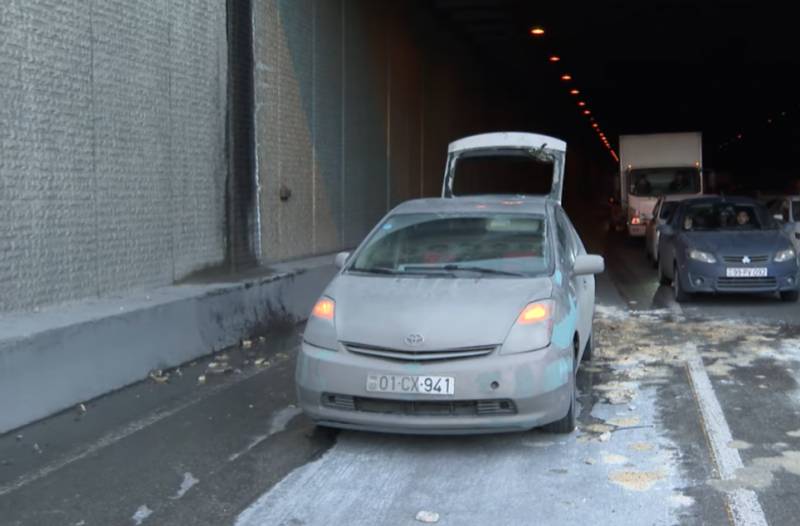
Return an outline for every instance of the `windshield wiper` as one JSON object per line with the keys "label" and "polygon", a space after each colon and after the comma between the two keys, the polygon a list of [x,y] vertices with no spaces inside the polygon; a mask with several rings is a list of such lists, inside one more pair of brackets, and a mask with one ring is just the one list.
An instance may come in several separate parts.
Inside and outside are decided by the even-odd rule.
{"label": "windshield wiper", "polygon": [[405,269],[424,270],[449,271],[456,271],[458,270],[475,272],[489,274],[525,277],[523,273],[502,270],[479,266],[462,265],[454,264],[446,264],[441,266],[433,267],[418,265],[420,266],[406,266]]}
{"label": "windshield wiper", "polygon": [[349,269],[350,271],[368,273],[378,274],[391,275],[402,274],[402,272],[396,270],[391,268],[384,267],[380,267],[360,268],[353,267]]}

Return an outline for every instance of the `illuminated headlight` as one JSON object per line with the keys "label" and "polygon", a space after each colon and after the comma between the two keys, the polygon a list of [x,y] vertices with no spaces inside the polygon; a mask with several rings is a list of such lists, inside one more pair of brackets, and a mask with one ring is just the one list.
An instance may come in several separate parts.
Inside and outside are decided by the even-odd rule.
{"label": "illuminated headlight", "polygon": [[710,253],[694,249],[691,249],[688,253],[689,258],[698,261],[711,264],[716,263],[716,259],[714,255]]}
{"label": "illuminated headlight", "polygon": [[314,306],[307,322],[303,336],[304,341],[314,346],[326,349],[333,350],[337,350],[337,336],[335,326],[335,303],[333,299],[326,297],[321,297]]}
{"label": "illuminated headlight", "polygon": [[779,263],[788,261],[792,260],[796,258],[796,252],[791,248],[777,252],[774,258],[774,261]]}
{"label": "illuminated headlight", "polygon": [[518,316],[503,344],[501,350],[501,354],[511,354],[538,350],[547,347],[550,343],[552,335],[554,303],[550,300],[529,303]]}

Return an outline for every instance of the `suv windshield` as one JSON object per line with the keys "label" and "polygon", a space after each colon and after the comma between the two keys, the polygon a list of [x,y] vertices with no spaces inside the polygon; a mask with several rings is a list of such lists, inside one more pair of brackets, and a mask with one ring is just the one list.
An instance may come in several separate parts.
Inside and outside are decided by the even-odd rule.
{"label": "suv windshield", "polygon": [[695,168],[649,168],[647,169],[634,169],[629,172],[630,194],[636,196],[656,196],[674,194],[693,194],[700,193],[700,172]]}
{"label": "suv windshield", "polygon": [[687,205],[684,212],[681,227],[684,231],[733,230],[760,230],[777,228],[763,206],[746,203],[716,202],[706,202]]}
{"label": "suv windshield", "polygon": [[439,214],[397,214],[386,219],[358,254],[347,271],[386,274],[428,274],[460,277],[463,273],[472,277],[476,274],[494,277],[513,276],[529,277],[543,274],[549,270],[550,252],[547,238],[544,215],[503,214],[469,215]]}

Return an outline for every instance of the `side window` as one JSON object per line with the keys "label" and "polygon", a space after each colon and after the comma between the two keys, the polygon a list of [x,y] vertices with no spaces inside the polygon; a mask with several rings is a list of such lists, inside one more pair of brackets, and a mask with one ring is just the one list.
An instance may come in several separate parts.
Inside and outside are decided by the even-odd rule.
{"label": "side window", "polygon": [[556,230],[560,252],[561,256],[568,265],[574,264],[576,254],[574,245],[572,241],[572,236],[570,230],[570,226],[566,217],[561,209],[556,209]]}
{"label": "side window", "polygon": [[781,212],[780,212],[783,216],[783,221],[786,222],[790,222],[791,220],[791,216],[790,212],[789,201],[783,201]]}

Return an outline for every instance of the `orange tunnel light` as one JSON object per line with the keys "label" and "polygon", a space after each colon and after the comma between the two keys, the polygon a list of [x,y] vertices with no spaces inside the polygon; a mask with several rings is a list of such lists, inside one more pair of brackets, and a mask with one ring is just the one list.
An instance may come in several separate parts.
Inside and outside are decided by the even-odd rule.
{"label": "orange tunnel light", "polygon": [[559,56],[553,55],[549,57],[549,61],[553,63],[558,62],[561,60]]}
{"label": "orange tunnel light", "polygon": [[530,34],[534,36],[543,36],[545,33],[544,29],[540,27],[534,27],[530,29]]}
{"label": "orange tunnel light", "polygon": [[561,80],[568,81],[572,80],[572,76],[568,74],[564,74],[561,76]]}
{"label": "orange tunnel light", "polygon": [[583,107],[587,104],[583,101],[579,101],[578,104],[578,106]]}
{"label": "orange tunnel light", "polygon": [[580,91],[576,89],[572,89],[571,91],[570,89],[570,94],[573,95],[577,95],[581,92]]}

